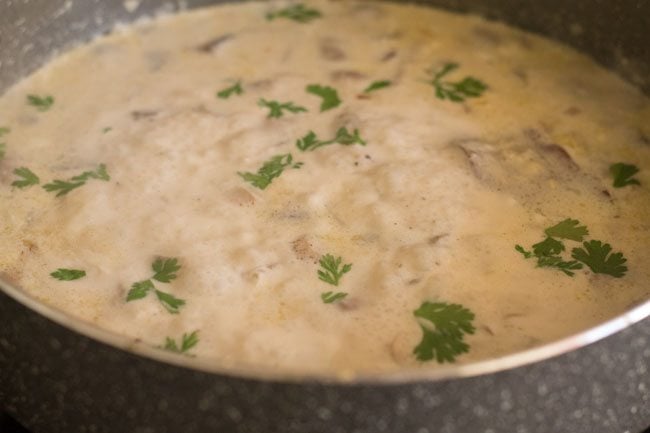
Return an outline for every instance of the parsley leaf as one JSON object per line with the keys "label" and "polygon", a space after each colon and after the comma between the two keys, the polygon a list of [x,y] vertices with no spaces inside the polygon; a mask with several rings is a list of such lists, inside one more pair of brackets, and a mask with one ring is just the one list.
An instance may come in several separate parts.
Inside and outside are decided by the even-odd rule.
{"label": "parsley leaf", "polygon": [[342,127],[337,130],[336,135],[333,142],[344,145],[351,145],[355,144],[366,145],[366,142],[361,138],[357,129],[355,129],[351,135],[345,127]]}
{"label": "parsley leaf", "polygon": [[172,294],[158,290],[155,291],[155,292],[158,299],[161,303],[167,310],[170,314],[178,314],[180,308],[186,303],[184,300],[176,298]]}
{"label": "parsley leaf", "polygon": [[127,295],[126,301],[128,302],[144,298],[153,290],[158,300],[167,311],[172,314],[178,314],[180,308],[187,303],[183,300],[175,297],[171,294],[157,289],[156,288],[152,279],[160,282],[167,283],[177,278],[176,272],[181,268],[176,258],[164,259],[166,258],[158,258],[153,262],[152,267],[154,274],[150,279],[145,280],[134,283]]}
{"label": "parsley leaf", "polygon": [[271,184],[273,180],[281,175],[285,168],[289,167],[297,170],[304,163],[300,162],[293,163],[293,158],[291,154],[283,154],[274,156],[269,160],[264,163],[257,173],[245,172],[238,172],[238,175],[251,184],[256,187],[263,190]]}
{"label": "parsley leaf", "polygon": [[111,127],[106,127],[102,129],[102,133],[104,134],[109,132],[112,131],[113,128]]}
{"label": "parsley leaf", "polygon": [[165,342],[163,349],[176,353],[183,354],[187,354],[187,352],[198,344],[199,340],[198,335],[198,331],[195,331],[190,334],[183,333],[180,344],[177,344],[171,337],[166,337]]}
{"label": "parsley leaf", "polygon": [[152,265],[152,268],[155,273],[152,278],[160,282],[168,283],[173,280],[177,278],[176,272],[181,268],[176,258],[171,258],[167,259],[161,258],[157,258]]}
{"label": "parsley leaf", "polygon": [[480,97],[484,91],[488,88],[486,84],[473,77],[469,76],[460,81],[455,82],[442,80],[449,74],[460,67],[455,63],[447,63],[438,71],[431,71],[432,78],[430,84],[434,86],[436,93],[436,97],[443,100],[447,99],[454,102],[463,102],[468,98]]}
{"label": "parsley leaf", "polygon": [[29,105],[34,106],[37,110],[42,112],[46,111],[50,109],[54,103],[54,98],[48,95],[44,96],[32,95],[27,95],[27,101]]}
{"label": "parsley leaf", "polygon": [[536,257],[549,256],[556,255],[564,251],[565,249],[564,245],[560,242],[548,236],[546,239],[538,243],[533,245],[533,252]]}
{"label": "parsley leaf", "polygon": [[55,180],[53,182],[43,185],[44,189],[49,192],[57,192],[56,196],[58,197],[67,194],[73,190],[82,186],[85,185],[86,181],[90,179],[95,179],[105,181],[109,181],[110,177],[104,164],[100,164],[96,171],[86,171],[79,175],[72,177],[69,181]]}
{"label": "parsley leaf", "polygon": [[516,245],[515,249],[523,255],[525,259],[536,258],[537,260],[537,267],[543,267],[556,268],[569,276],[573,276],[575,270],[582,269],[582,265],[576,261],[564,261],[561,256],[555,255],[564,251],[565,249],[564,245],[560,242],[551,238],[546,238],[545,240],[537,244],[533,245],[533,252],[527,251],[520,245]]}
{"label": "parsley leaf", "polygon": [[538,258],[537,267],[545,267],[556,268],[564,273],[569,276],[573,276],[575,270],[579,270],[583,268],[582,264],[575,261],[565,261],[559,256],[542,256]]}
{"label": "parsley leaf", "polygon": [[611,165],[609,169],[611,174],[614,179],[613,186],[617,188],[621,188],[630,185],[640,185],[640,182],[636,179],[632,178],[635,174],[639,172],[639,168],[634,165],[627,164],[623,163],[617,163]]}
{"label": "parsley leaf", "polygon": [[583,241],[584,236],[588,236],[589,232],[586,226],[580,226],[580,221],[567,218],[554,226],[547,228],[544,232],[550,237],[555,237],[564,239],[568,239],[576,241]]}
{"label": "parsley leaf", "polygon": [[49,192],[57,192],[56,197],[60,196],[65,195],[77,188],[83,186],[86,182],[73,182],[58,180],[54,180],[54,181],[43,186],[44,189]]}
{"label": "parsley leaf", "polygon": [[378,90],[389,86],[393,83],[392,82],[387,80],[383,80],[379,81],[375,81],[369,85],[366,89],[363,90],[363,93],[369,93],[373,91]]}
{"label": "parsley leaf", "polygon": [[589,233],[587,226],[581,226],[579,221],[568,218],[545,230],[547,238],[533,246],[533,251],[528,251],[516,244],[515,249],[527,259],[537,258],[537,267],[550,267],[555,268],[570,276],[574,275],[573,271],[582,269],[584,263],[595,273],[604,273],[619,278],[625,275],[628,269],[625,265],[627,259],[619,252],[610,255],[612,249],[610,245],[596,240],[583,242],[583,248],[572,248],[572,261],[565,261],[559,254],[565,251],[565,245],[554,238],[566,239],[581,242]]}
{"label": "parsley leaf", "polygon": [[131,289],[127,295],[127,302],[139,299],[146,297],[149,292],[155,288],[153,283],[150,279],[134,283],[131,287]]}
{"label": "parsley leaf", "polygon": [[595,273],[607,274],[617,278],[623,277],[628,269],[624,264],[627,260],[621,252],[614,253],[610,255],[612,249],[610,245],[597,240],[582,243],[584,248],[574,248],[572,251],[572,257],[577,260],[585,264]]}
{"label": "parsley leaf", "polygon": [[316,84],[311,84],[306,87],[306,91],[310,93],[320,97],[322,100],[320,107],[321,112],[334,108],[340,105],[342,101],[340,99],[337,92],[334,88],[327,86],[323,86]]}
{"label": "parsley leaf", "polygon": [[310,21],[321,17],[321,13],[317,10],[308,8],[303,4],[296,4],[280,10],[268,13],[266,16],[267,20],[273,20],[277,18],[285,18],[293,20],[300,23],[307,23]]}
{"label": "parsley leaf", "polygon": [[217,97],[223,99],[228,99],[230,96],[235,95],[239,95],[243,94],[243,89],[241,86],[241,81],[238,81],[233,85],[217,92]]}
{"label": "parsley leaf", "polygon": [[301,106],[297,106],[291,102],[281,103],[277,101],[268,101],[262,98],[258,101],[258,105],[262,107],[267,107],[270,111],[267,118],[277,118],[282,117],[284,109],[292,113],[305,112],[308,110]]}
{"label": "parsley leaf", "polygon": [[351,133],[344,127],[342,127],[337,130],[335,138],[325,141],[321,141],[313,131],[311,131],[301,139],[296,141],[296,146],[302,151],[313,151],[320,147],[336,143],[344,145],[351,145],[355,144],[366,145],[366,141],[361,138],[358,130],[356,129]]}
{"label": "parsley leaf", "polygon": [[11,185],[22,189],[23,188],[41,183],[39,177],[26,167],[16,168],[13,172],[16,175],[22,178],[22,180],[15,180]]}
{"label": "parsley leaf", "polygon": [[524,258],[528,259],[532,257],[533,257],[533,253],[524,249],[522,246],[517,244],[515,247],[515,250],[521,253],[524,257]]}
{"label": "parsley leaf", "polygon": [[349,294],[344,292],[339,292],[335,293],[331,291],[329,291],[321,294],[321,298],[323,302],[323,303],[327,304],[336,302],[343,299]]}
{"label": "parsley leaf", "polygon": [[424,302],[418,309],[414,311],[414,315],[417,319],[421,319],[427,324],[419,323],[423,333],[421,342],[414,348],[413,352],[419,361],[427,361],[435,358],[438,363],[455,362],[456,356],[469,351],[469,347],[464,341],[464,334],[474,334],[475,329],[472,323],[475,316],[470,310],[458,304]]}
{"label": "parsley leaf", "polygon": [[70,281],[79,279],[86,276],[86,272],[83,270],[68,269],[60,268],[58,270],[50,274],[52,277],[62,281]]}
{"label": "parsley leaf", "polygon": [[351,270],[353,264],[344,264],[342,267],[342,257],[333,258],[335,257],[330,254],[326,254],[320,259],[319,263],[323,270],[316,271],[319,279],[331,285],[338,286],[340,280],[343,275]]}
{"label": "parsley leaf", "polygon": [[9,127],[0,127],[0,137],[1,137],[6,134],[10,133],[11,131]]}
{"label": "parsley leaf", "polygon": [[296,141],[296,145],[301,151],[312,150],[312,151],[319,147],[330,143],[323,142],[318,139],[316,134],[312,131],[309,131],[303,138]]}

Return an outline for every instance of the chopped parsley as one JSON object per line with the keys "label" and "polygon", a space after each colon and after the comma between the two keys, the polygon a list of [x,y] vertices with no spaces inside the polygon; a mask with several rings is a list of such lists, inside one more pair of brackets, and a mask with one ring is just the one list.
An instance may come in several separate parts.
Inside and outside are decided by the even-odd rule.
{"label": "chopped parsley", "polygon": [[23,179],[15,180],[11,185],[22,189],[30,186],[39,184],[41,179],[29,169],[25,167],[21,167],[14,169],[13,173]]}
{"label": "chopped parsley", "polygon": [[583,248],[574,248],[572,251],[572,257],[587,265],[594,273],[606,274],[618,278],[623,277],[628,269],[624,264],[627,260],[621,252],[610,254],[612,250],[610,245],[597,240],[593,240],[583,243]]}
{"label": "chopped parsley", "polygon": [[54,98],[49,95],[43,96],[33,95],[29,94],[31,95],[27,95],[27,103],[31,106],[35,107],[39,111],[43,112],[47,111],[51,108],[54,103]]}
{"label": "chopped parsley", "polygon": [[60,180],[54,180],[53,182],[43,185],[44,189],[49,192],[56,192],[57,197],[65,195],[73,190],[82,186],[90,179],[95,179],[105,181],[109,181],[110,177],[107,171],[105,164],[100,164],[95,171],[87,171],[66,181]]}
{"label": "chopped parsley", "polygon": [[6,134],[10,133],[11,131],[9,127],[0,127],[0,137],[1,137]]}
{"label": "chopped parsley", "polygon": [[444,81],[443,79],[450,73],[459,68],[459,65],[455,63],[447,63],[438,71],[431,71],[432,78],[429,83],[435,88],[436,97],[443,100],[447,99],[454,102],[463,102],[468,98],[473,98],[481,96],[484,91],[488,88],[486,84],[471,76],[466,77],[460,81]]}
{"label": "chopped parsley", "polygon": [[259,189],[266,189],[276,177],[279,177],[286,168],[292,168],[297,169],[303,166],[303,162],[293,162],[293,157],[289,152],[281,155],[276,155],[264,163],[257,171],[257,173],[245,172],[237,172],[238,175],[247,182]]}
{"label": "chopped parsley", "polygon": [[357,128],[351,133],[344,127],[342,127],[337,130],[336,135],[333,139],[324,141],[318,139],[317,135],[313,131],[309,131],[304,137],[296,141],[296,146],[302,151],[313,151],[318,148],[336,143],[344,145],[354,145],[352,144],[366,145],[366,141],[362,139]]}
{"label": "chopped parsley", "polygon": [[86,272],[83,270],[69,269],[59,268],[58,270],[50,274],[52,277],[61,281],[69,281],[76,280],[82,278],[86,276]]}
{"label": "chopped parsley", "polygon": [[126,301],[129,302],[145,298],[150,292],[154,291],[158,300],[167,311],[172,314],[178,314],[180,309],[187,302],[177,298],[171,294],[157,289],[152,279],[164,283],[168,283],[177,278],[176,272],[181,268],[176,258],[158,258],[153,262],[152,267],[154,274],[150,279],[145,280],[134,283],[127,295]]}
{"label": "chopped parsley", "polygon": [[464,341],[465,334],[473,334],[475,329],[472,323],[475,317],[473,312],[459,304],[438,303],[424,302],[418,309],[414,311],[414,315],[419,322],[423,334],[420,343],[414,348],[413,353],[419,361],[427,361],[435,359],[439,363],[454,362],[457,356],[469,351],[469,347]]}
{"label": "chopped parsley", "polygon": [[632,177],[639,172],[639,168],[634,165],[627,164],[623,163],[617,163],[611,165],[609,169],[610,173],[614,179],[613,184],[614,188],[621,188],[630,185],[640,185],[640,182]]}
{"label": "chopped parsley", "polygon": [[262,98],[258,102],[258,106],[269,108],[268,118],[278,118],[283,116],[283,109],[292,113],[307,112],[307,109],[304,107],[295,105],[294,103],[290,102],[281,103],[277,101],[268,101]]}
{"label": "chopped parsley", "polygon": [[342,292],[335,292],[337,293],[330,291],[322,293],[321,294],[321,298],[323,302],[323,303],[328,304],[336,302],[341,300],[347,297],[348,293]]}
{"label": "chopped parsley", "polygon": [[342,264],[342,257],[335,258],[332,254],[327,254],[322,256],[319,262],[322,269],[318,270],[317,274],[320,280],[337,287],[342,276],[350,271],[352,267],[352,263]]}
{"label": "chopped parsley", "polygon": [[554,268],[569,276],[574,276],[574,271],[583,269],[583,264],[588,266],[593,272],[607,274],[618,278],[623,276],[628,269],[623,264],[627,261],[621,252],[609,255],[612,246],[594,240],[582,243],[584,248],[573,248],[571,256],[574,260],[567,260],[560,255],[567,250],[564,244],[560,239],[582,242],[589,232],[586,226],[581,225],[578,220],[566,219],[545,230],[546,238],[540,242],[532,246],[532,251],[528,251],[520,245],[515,245],[515,250],[522,254],[525,259],[537,259],[537,267]]}
{"label": "chopped parsley", "polygon": [[363,90],[363,93],[369,93],[389,86],[393,83],[392,82],[387,80],[382,80],[380,81],[376,81],[370,84],[367,88]]}
{"label": "chopped parsley", "polygon": [[584,237],[588,235],[589,232],[586,226],[581,226],[579,221],[568,218],[553,226],[546,229],[545,232],[547,236],[578,241],[582,241]]}
{"label": "chopped parsley", "polygon": [[169,337],[166,337],[164,346],[162,348],[171,352],[188,355],[188,351],[196,346],[199,342],[198,331],[195,331],[189,334],[184,333],[179,344],[177,344],[175,340]]}
{"label": "chopped parsley", "polygon": [[217,97],[223,99],[228,99],[230,96],[235,95],[239,95],[243,94],[243,89],[240,81],[238,81],[233,85],[231,86],[221,90],[217,92]]}
{"label": "chopped parsley", "polygon": [[102,133],[104,133],[104,134],[109,132],[114,128],[110,127],[106,127],[102,129]]}
{"label": "chopped parsley", "polygon": [[327,86],[323,86],[316,84],[311,84],[306,87],[306,92],[317,96],[322,99],[320,107],[321,112],[334,108],[340,105],[342,101],[340,99],[337,92],[334,88]]}
{"label": "chopped parsley", "polygon": [[152,278],[157,281],[165,283],[168,283],[177,278],[176,272],[181,268],[176,258],[170,259],[165,259],[167,260],[159,259],[153,263],[152,268],[155,273]]}
{"label": "chopped parsley", "polygon": [[300,23],[307,23],[322,16],[320,12],[316,9],[306,7],[304,4],[296,4],[285,8],[271,12],[266,15],[267,20],[273,20],[277,18],[284,18],[293,20]]}
{"label": "chopped parsley", "polygon": [[262,167],[258,169],[256,173],[246,172],[238,172],[238,175],[255,187],[263,190],[271,184],[273,180],[281,175],[286,168],[298,169],[304,164],[300,162],[293,163],[293,156],[289,153],[274,156],[263,164]]}

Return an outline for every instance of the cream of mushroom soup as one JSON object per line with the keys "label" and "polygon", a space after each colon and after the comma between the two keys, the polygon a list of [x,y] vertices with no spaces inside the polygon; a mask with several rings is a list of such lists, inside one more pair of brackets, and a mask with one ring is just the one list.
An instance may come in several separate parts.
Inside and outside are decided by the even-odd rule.
{"label": "cream of mushroom soup", "polygon": [[543,38],[473,16],[465,16],[419,6],[369,2],[312,1],[229,4],[159,18],[121,29],[62,55],[0,97],[0,275],[36,299],[103,329],[194,359],[326,375],[378,373],[490,359],[548,343],[594,326],[648,299],[650,275],[650,102],[640,91],[579,53]]}

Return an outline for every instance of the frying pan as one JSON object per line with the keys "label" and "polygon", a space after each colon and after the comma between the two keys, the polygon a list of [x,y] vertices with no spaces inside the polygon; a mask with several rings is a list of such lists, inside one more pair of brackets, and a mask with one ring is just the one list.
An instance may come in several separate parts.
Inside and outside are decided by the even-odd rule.
{"label": "frying pan", "polygon": [[[363,377],[348,381],[280,374],[265,374],[249,369],[221,369],[206,362],[188,367],[177,357],[87,325],[30,298],[19,289],[0,279],[0,406],[34,432],[181,433],[205,432],[252,433],[561,433],[638,433],[650,424],[650,301],[634,307],[624,314],[584,332],[541,347],[494,360],[473,364],[383,376]],[[423,3],[462,12],[476,13],[562,41],[586,53],[650,95],[650,2],[642,0],[588,0],[529,2],[518,0],[434,0]],[[0,0],[0,92],[41,65],[57,53],[121,24],[159,12],[209,5],[219,1],[197,0],[164,2],[151,0],[129,3],[137,7],[128,12],[121,0]]]}

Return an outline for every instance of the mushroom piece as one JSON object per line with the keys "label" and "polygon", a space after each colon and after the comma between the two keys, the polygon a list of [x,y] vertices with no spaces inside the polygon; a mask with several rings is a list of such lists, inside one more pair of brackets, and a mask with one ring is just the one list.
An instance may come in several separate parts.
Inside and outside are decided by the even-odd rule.
{"label": "mushroom piece", "polygon": [[235,36],[232,34],[225,34],[214,38],[202,44],[198,45],[195,49],[200,52],[205,53],[212,53],[216,51],[220,46],[226,42],[231,40]]}
{"label": "mushroom piece", "polygon": [[347,57],[345,53],[336,41],[330,38],[326,38],[321,40],[319,44],[319,50],[321,55],[325,60],[334,61],[339,61],[343,60]]}
{"label": "mushroom piece", "polygon": [[313,249],[313,245],[307,240],[307,235],[302,235],[296,239],[291,243],[292,249],[299,260],[308,261],[312,261],[315,263],[317,263],[321,256],[320,254]]}

